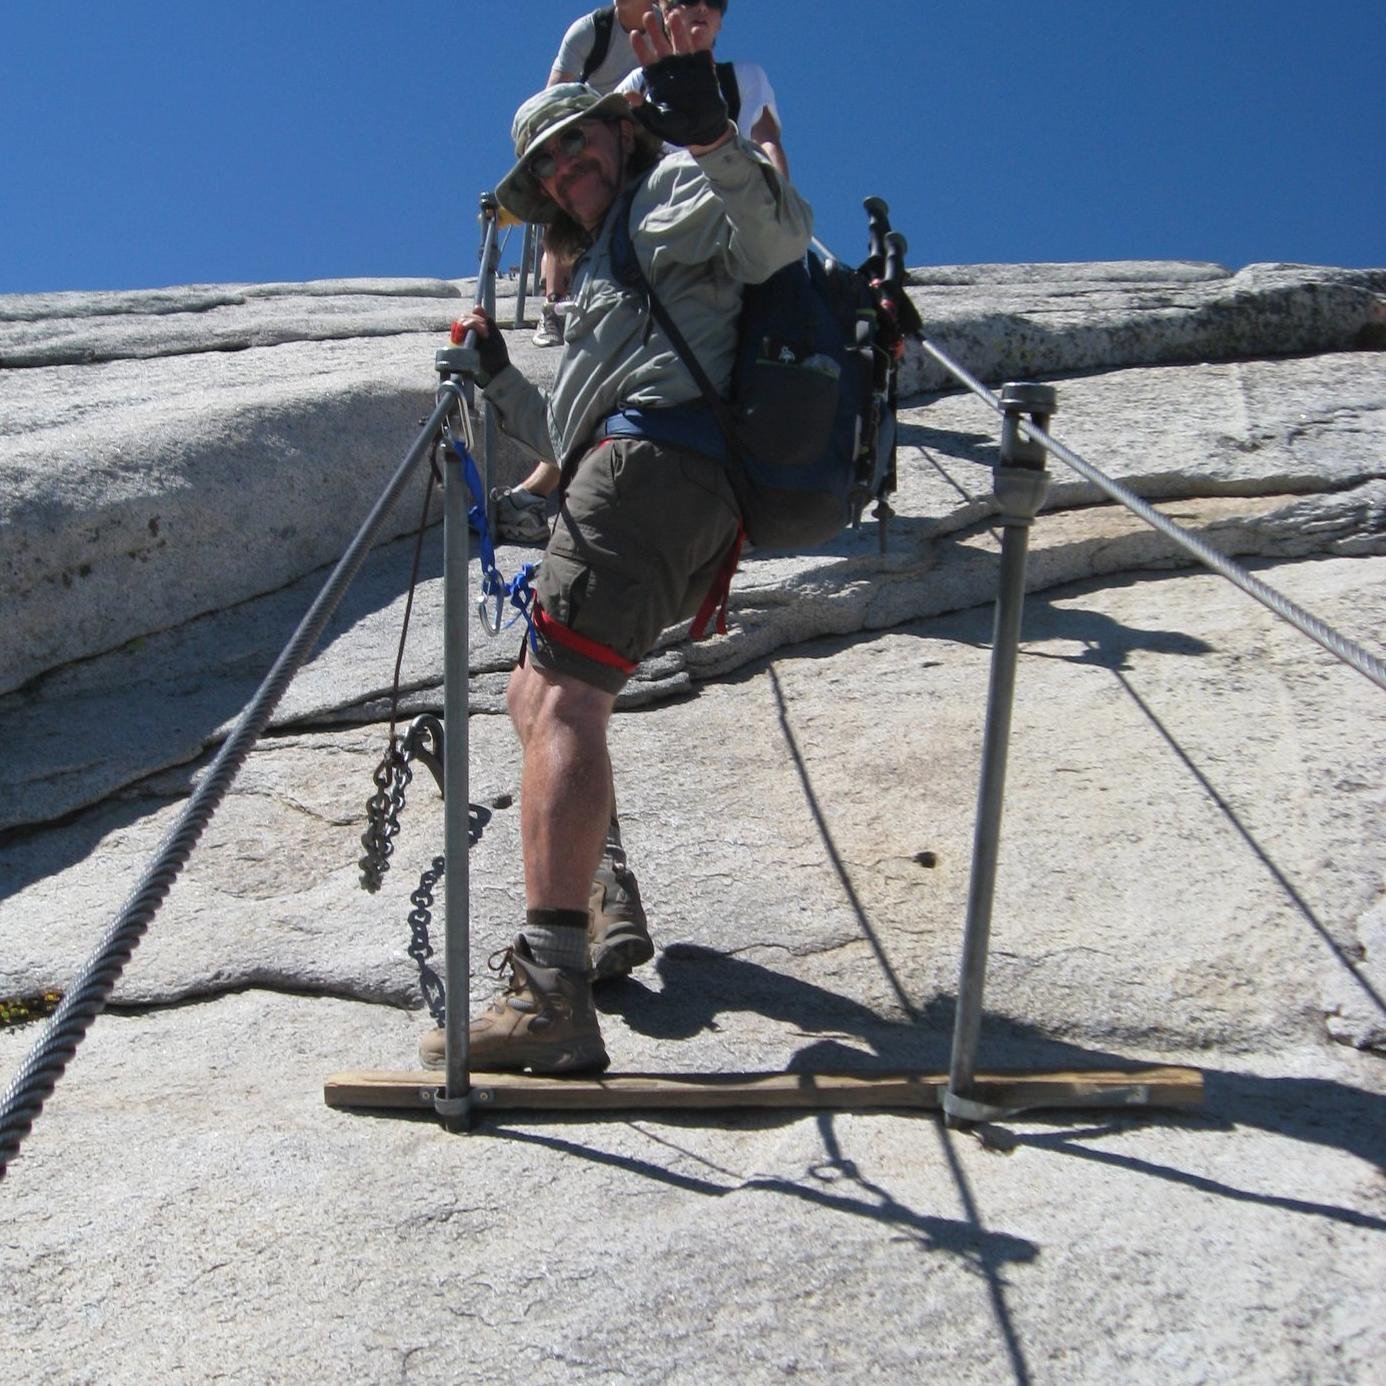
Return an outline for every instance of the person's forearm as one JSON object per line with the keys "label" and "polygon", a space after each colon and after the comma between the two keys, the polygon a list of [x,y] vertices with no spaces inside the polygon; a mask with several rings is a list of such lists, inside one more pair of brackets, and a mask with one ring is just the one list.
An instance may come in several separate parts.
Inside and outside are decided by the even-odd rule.
{"label": "person's forearm", "polygon": [[542,392],[517,369],[510,364],[487,384],[484,391],[486,399],[495,406],[501,427],[506,434],[533,451],[541,461],[554,461],[552,440],[549,433],[546,402]]}
{"label": "person's forearm", "polygon": [[777,140],[759,140],[757,143],[778,173],[787,181],[790,177],[788,161],[782,145]]}

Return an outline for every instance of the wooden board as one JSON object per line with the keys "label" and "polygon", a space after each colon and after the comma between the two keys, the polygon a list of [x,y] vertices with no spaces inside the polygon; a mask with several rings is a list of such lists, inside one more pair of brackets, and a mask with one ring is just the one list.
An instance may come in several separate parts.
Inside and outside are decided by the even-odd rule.
{"label": "wooden board", "polygon": [[[948,1081],[947,1074],[640,1073],[558,1077],[473,1072],[471,1078],[475,1114],[495,1110],[672,1110],[737,1108],[826,1110],[939,1109]],[[1177,1067],[1154,1067],[1120,1071],[979,1074],[973,1099],[1010,1110],[1199,1106],[1204,1092],[1200,1070]],[[444,1094],[444,1078],[437,1070],[340,1072],[327,1078],[323,1094],[329,1107],[432,1111],[435,1098]]]}

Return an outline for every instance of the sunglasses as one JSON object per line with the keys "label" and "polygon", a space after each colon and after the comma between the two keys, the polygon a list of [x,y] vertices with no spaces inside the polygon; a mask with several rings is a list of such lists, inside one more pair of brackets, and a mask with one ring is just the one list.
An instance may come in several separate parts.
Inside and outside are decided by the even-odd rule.
{"label": "sunglasses", "polygon": [[545,144],[543,148],[525,160],[525,168],[536,180],[544,181],[552,177],[557,170],[558,160],[551,147],[556,144],[558,149],[569,158],[574,158],[585,150],[590,142],[588,132],[581,126],[575,126]]}
{"label": "sunglasses", "polygon": [[686,7],[692,7],[697,4],[704,4],[707,8],[721,13],[725,11],[726,5],[726,0],[666,0],[666,8],[670,10]]}

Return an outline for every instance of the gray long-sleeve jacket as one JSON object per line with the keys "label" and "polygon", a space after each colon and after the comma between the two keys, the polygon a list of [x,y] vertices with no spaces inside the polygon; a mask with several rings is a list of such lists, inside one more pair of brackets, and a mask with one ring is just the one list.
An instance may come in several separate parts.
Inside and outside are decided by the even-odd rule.
{"label": "gray long-sleeve jacket", "polygon": [[[738,138],[697,160],[685,152],[663,159],[636,193],[631,210],[632,243],[644,271],[714,385],[725,393],[734,359],[743,284],[760,282],[804,253],[812,235],[812,209],[748,141]],[[485,396],[496,406],[503,430],[547,460],[565,465],[587,449],[599,423],[620,406],[663,407],[701,398],[698,387],[650,315],[640,290],[617,284],[611,265],[611,234],[623,199],[618,199],[593,245],[576,266],[563,355],[552,390],[546,395],[511,365],[488,383]]]}

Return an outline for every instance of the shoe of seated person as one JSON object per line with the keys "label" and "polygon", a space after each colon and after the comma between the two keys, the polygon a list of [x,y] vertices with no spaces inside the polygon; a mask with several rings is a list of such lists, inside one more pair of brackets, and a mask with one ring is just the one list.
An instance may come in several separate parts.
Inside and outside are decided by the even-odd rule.
{"label": "shoe of seated person", "polygon": [[588,933],[593,983],[624,976],[653,957],[654,950],[635,875],[628,867],[623,853],[618,855],[610,853],[604,856],[594,876],[590,892]]}
{"label": "shoe of seated person", "polygon": [[521,487],[508,488],[496,488],[492,492],[495,537],[499,540],[529,544],[546,544],[549,537],[546,499]]}
{"label": "shoe of seated person", "polygon": [[554,300],[546,300],[541,307],[540,319],[533,337],[534,346],[547,347],[562,345],[564,340],[562,319],[558,302]]}
{"label": "shoe of seated person", "polygon": [[[469,1025],[469,1068],[484,1071],[528,1071],[545,1074],[604,1070],[610,1062],[600,1031],[587,973],[578,969],[539,966],[524,936],[518,935],[512,945],[493,957],[489,965],[500,975],[509,970],[509,980],[487,1009]],[[440,1027],[425,1033],[419,1044],[420,1059],[426,1068],[445,1068],[445,1031]]]}

